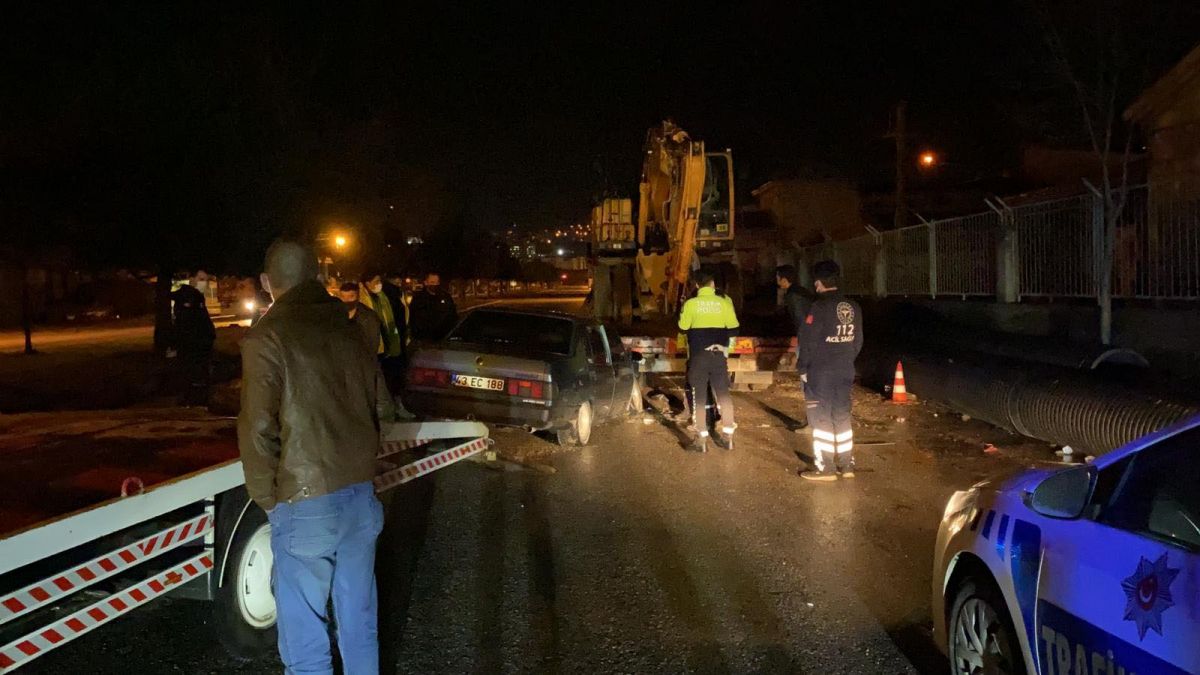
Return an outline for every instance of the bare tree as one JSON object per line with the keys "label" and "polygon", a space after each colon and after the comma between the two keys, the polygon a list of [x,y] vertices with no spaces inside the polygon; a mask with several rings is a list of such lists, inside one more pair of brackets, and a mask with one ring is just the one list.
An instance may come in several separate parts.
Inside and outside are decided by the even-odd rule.
{"label": "bare tree", "polygon": [[[1068,47],[1058,26],[1045,3],[1038,3],[1036,7],[1043,29],[1043,35],[1057,73],[1072,90],[1080,111],[1085,133],[1101,169],[1101,184],[1096,189],[1102,202],[1103,232],[1097,293],[1100,307],[1100,341],[1107,346],[1112,341],[1112,282],[1117,227],[1128,198],[1129,180],[1129,167],[1133,138],[1132,129],[1116,127],[1122,123],[1119,106],[1123,80],[1129,80],[1128,63],[1129,55],[1124,48],[1122,30],[1118,17],[1118,3],[1108,3],[1108,7],[1097,7],[1090,32],[1095,51],[1088,64],[1080,64],[1081,58]],[[1115,141],[1122,148],[1119,163],[1119,170],[1114,172],[1110,163]]]}
{"label": "bare tree", "polygon": [[1150,8],[1143,3],[1126,0],[1077,1],[1031,0],[1049,56],[1052,73],[1071,92],[1077,106],[1084,134],[1100,165],[1100,186],[1092,186],[1101,202],[1103,217],[1103,236],[1098,269],[1097,294],[1100,311],[1099,339],[1107,346],[1112,340],[1112,297],[1117,230],[1128,201],[1135,130],[1122,121],[1122,111],[1178,54],[1179,44],[1190,46],[1190,41],[1172,39],[1182,26],[1190,25],[1184,18],[1197,16],[1192,4],[1173,0]]}

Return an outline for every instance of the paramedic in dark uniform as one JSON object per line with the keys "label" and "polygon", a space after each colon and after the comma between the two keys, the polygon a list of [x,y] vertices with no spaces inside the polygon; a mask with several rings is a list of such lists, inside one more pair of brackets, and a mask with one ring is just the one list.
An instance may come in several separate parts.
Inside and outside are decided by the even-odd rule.
{"label": "paramedic in dark uniform", "polygon": [[693,395],[692,418],[698,434],[693,449],[703,453],[706,449],[709,432],[705,416],[710,385],[721,412],[721,432],[727,447],[731,448],[733,433],[736,428],[727,362],[730,341],[739,325],[731,299],[716,293],[714,275],[705,271],[697,271],[695,277],[698,286],[697,295],[684,303],[677,328],[687,333],[688,355],[687,379]]}
{"label": "paramedic in dark uniform", "polygon": [[857,303],[842,295],[838,288],[840,269],[835,261],[821,261],[814,266],[813,274],[816,296],[801,327],[798,342],[797,368],[803,382],[809,426],[812,432],[812,449],[816,469],[802,472],[802,478],[820,481],[836,480],[838,470],[844,478],[854,478],[853,433],[851,426],[851,389],[855,373],[854,362],[863,344],[861,307]]}

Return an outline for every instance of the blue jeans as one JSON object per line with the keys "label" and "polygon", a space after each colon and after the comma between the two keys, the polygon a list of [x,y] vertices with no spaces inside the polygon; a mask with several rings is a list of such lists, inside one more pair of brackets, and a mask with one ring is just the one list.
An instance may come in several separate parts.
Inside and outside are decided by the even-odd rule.
{"label": "blue jeans", "polygon": [[379,672],[377,617],[377,595],[374,571],[376,540],[383,527],[383,510],[371,483],[359,483],[329,494],[292,503],[279,503],[269,514],[273,556],[273,587],[278,613],[278,645],[286,673],[332,673],[332,659],[327,627],[327,605],[332,594],[339,649],[346,675],[373,675]]}

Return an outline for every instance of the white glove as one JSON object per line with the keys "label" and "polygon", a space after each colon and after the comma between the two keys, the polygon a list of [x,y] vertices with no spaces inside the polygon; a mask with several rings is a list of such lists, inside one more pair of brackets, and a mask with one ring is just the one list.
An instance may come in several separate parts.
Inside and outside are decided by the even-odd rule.
{"label": "white glove", "polygon": [[799,376],[802,382],[802,383],[807,384],[808,379],[806,373],[804,373]]}

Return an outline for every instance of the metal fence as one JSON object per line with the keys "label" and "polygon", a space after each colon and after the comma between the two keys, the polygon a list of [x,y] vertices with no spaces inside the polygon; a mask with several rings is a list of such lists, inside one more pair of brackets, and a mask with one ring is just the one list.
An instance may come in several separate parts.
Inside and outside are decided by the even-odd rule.
{"label": "metal fence", "polygon": [[1013,208],[1007,215],[1013,224],[1017,238],[1019,269],[1019,295],[1031,297],[1096,297],[1098,262],[1095,257],[1100,249],[1099,243],[1104,220],[1095,221],[1099,199],[1091,194],[1077,197]]}
{"label": "metal fence", "polygon": [[933,242],[934,260],[934,287],[931,294],[972,295],[996,295],[996,258],[997,234],[1002,226],[998,212],[990,211],[985,213],[929,224],[930,236]]}
{"label": "metal fence", "polygon": [[[836,259],[843,268],[843,289],[856,294],[928,296],[990,296],[1012,301],[1024,298],[1095,298],[1100,292],[1105,214],[1100,195],[1090,194],[1010,207],[998,200],[989,211],[803,248],[799,260],[806,267],[821,259]],[[1144,185],[1131,188],[1117,225],[1112,272],[1113,297],[1180,300],[1200,300],[1200,196],[1179,194],[1170,189]]]}

